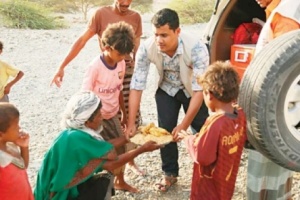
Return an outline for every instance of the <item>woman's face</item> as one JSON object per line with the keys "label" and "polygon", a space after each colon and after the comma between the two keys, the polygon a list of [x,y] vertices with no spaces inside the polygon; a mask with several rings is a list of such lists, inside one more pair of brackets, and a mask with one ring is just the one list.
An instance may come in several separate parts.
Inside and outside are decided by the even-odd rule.
{"label": "woman's face", "polygon": [[102,117],[100,109],[98,109],[98,110],[94,117],[91,121],[87,121],[86,123],[86,127],[90,128],[96,131],[98,130],[102,122]]}

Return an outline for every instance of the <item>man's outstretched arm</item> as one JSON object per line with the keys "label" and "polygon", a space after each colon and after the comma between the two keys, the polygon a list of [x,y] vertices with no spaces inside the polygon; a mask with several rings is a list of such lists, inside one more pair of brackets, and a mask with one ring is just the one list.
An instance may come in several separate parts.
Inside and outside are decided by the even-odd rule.
{"label": "man's outstretched arm", "polygon": [[71,48],[67,55],[63,61],[60,65],[55,74],[51,83],[52,86],[53,82],[57,87],[60,87],[62,83],[64,75],[64,70],[67,65],[74,59],[85,45],[89,39],[93,37],[95,34],[95,32],[90,29],[87,29],[75,42]]}

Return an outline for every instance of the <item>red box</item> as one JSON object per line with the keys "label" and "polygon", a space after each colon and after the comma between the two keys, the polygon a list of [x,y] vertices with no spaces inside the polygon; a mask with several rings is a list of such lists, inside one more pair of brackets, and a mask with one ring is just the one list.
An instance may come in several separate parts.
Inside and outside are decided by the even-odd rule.
{"label": "red box", "polygon": [[235,44],[231,46],[231,50],[230,61],[231,63],[238,73],[241,79],[242,79],[242,77],[246,68],[249,64],[253,58],[255,50],[255,44]]}

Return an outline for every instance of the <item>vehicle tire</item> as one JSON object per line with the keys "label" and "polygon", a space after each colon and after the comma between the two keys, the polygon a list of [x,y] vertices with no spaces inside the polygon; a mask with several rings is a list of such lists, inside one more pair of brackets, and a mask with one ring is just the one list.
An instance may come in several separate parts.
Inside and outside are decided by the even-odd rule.
{"label": "vehicle tire", "polygon": [[263,48],[261,52],[257,54],[248,67],[241,82],[240,93],[238,103],[245,111],[247,118],[247,133],[249,142],[259,151],[274,162],[288,169],[300,172],[300,31],[297,30],[283,35],[273,40]]}

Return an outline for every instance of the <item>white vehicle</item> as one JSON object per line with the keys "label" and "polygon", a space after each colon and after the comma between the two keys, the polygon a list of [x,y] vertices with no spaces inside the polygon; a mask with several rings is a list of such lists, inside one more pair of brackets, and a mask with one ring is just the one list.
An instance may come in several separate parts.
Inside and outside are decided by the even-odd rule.
{"label": "white vehicle", "polygon": [[[283,35],[273,40],[263,48],[251,62],[246,71],[242,80],[239,99],[239,103],[246,113],[247,116],[248,138],[252,145],[259,151],[274,162],[288,169],[300,172],[300,31],[294,31]],[[230,60],[230,50],[233,43],[231,36],[237,27],[244,22],[251,22],[253,18],[258,18],[265,21],[265,13],[263,9],[259,7],[255,0],[217,0],[215,10],[204,34],[204,38],[208,44],[211,57],[211,62],[218,60]]]}

